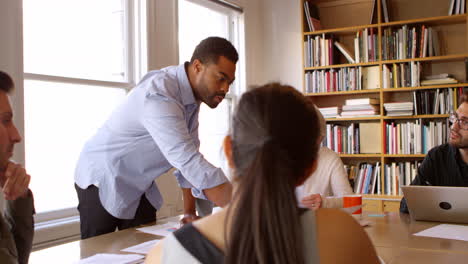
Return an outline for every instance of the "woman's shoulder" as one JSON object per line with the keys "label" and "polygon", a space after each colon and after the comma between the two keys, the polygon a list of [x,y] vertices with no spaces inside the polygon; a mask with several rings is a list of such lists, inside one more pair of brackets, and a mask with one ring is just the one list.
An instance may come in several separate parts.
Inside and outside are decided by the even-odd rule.
{"label": "woman's shoulder", "polygon": [[225,219],[226,209],[224,209],[211,215],[203,218],[194,222],[193,225],[200,233],[202,235],[215,245],[219,249],[224,252],[225,246],[224,233],[225,235]]}
{"label": "woman's shoulder", "polygon": [[334,159],[339,158],[339,154],[332,150],[327,147],[322,146],[319,150],[319,158],[322,159]]}

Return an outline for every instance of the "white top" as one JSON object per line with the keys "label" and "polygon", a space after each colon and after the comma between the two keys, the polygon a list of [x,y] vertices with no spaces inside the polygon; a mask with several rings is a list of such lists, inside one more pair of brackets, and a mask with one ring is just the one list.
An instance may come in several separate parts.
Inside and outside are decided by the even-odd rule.
{"label": "white top", "polygon": [[[216,259],[220,251],[216,246],[198,231],[194,232],[189,232],[196,227],[190,226],[184,227],[170,234],[165,238],[162,255],[162,264],[183,263],[197,264],[204,263],[211,264],[213,259]],[[315,211],[310,210],[306,210],[300,217],[303,234],[304,256],[306,263],[320,263],[317,238],[317,232]],[[197,245],[192,244],[197,242]],[[175,233],[178,233],[176,237]]]}
{"label": "white top", "polygon": [[[303,185],[297,187],[296,192],[298,200],[299,201],[304,197],[313,194],[319,194],[323,197],[336,196],[340,197],[345,195],[354,194],[348,180],[344,166],[338,154],[326,147],[321,147],[319,151],[317,170],[307,179]],[[323,207],[338,207],[336,206],[327,206],[327,201],[324,201]]]}

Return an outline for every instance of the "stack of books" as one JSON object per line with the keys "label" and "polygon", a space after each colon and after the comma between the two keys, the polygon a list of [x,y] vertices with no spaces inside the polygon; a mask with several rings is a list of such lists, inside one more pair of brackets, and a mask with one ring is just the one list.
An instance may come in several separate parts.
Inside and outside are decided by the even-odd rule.
{"label": "stack of books", "polygon": [[403,116],[412,115],[413,113],[413,102],[395,102],[391,103],[384,103],[384,107],[388,116]]}
{"label": "stack of books", "polygon": [[341,107],[339,106],[333,106],[335,107],[331,107],[319,108],[320,111],[324,117],[325,118],[336,118],[340,116],[341,112]]}
{"label": "stack of books", "polygon": [[379,115],[380,111],[379,106],[379,99],[371,98],[362,98],[358,99],[349,99],[345,101],[345,105],[342,108],[341,117],[349,117],[374,116]]}
{"label": "stack of books", "polygon": [[449,84],[458,83],[458,81],[451,76],[451,75],[447,73],[444,73],[442,74],[427,76],[424,77],[424,80],[421,81],[421,85],[432,85]]}

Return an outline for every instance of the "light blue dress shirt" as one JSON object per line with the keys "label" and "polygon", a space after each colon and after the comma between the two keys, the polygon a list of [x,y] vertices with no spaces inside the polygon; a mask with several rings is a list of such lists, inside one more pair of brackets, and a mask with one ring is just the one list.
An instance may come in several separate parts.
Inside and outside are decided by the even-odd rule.
{"label": "light blue dress shirt", "polygon": [[141,195],[145,192],[146,197],[157,210],[161,207],[163,200],[159,190],[154,181],[158,177],[173,167],[177,169],[175,175],[181,187],[186,188],[192,188],[192,192],[196,197],[205,198],[201,190],[217,186],[228,181],[221,169],[215,167],[207,161],[199,151],[200,142],[198,135],[198,115],[201,103],[196,101],[183,64],[149,72],[143,79],[128,95],[122,104],[116,108],[109,118],[91,139],[86,143],[81,153],[75,172],[75,182],[80,188],[85,189],[90,185],[95,185],[99,187],[99,194],[102,205],[113,216],[122,219],[132,219],[137,209]]}

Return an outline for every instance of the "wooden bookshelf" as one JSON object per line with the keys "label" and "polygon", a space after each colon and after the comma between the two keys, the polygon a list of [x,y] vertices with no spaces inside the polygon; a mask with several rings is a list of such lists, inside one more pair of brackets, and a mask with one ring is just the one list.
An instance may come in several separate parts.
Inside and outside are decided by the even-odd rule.
{"label": "wooden bookshelf", "polygon": [[412,19],[408,20],[394,21],[386,23],[380,23],[379,25],[382,27],[396,26],[409,24],[425,24],[430,26],[435,25],[459,24],[465,23],[467,16],[466,14],[458,14],[460,15],[442,16],[432,17],[426,18]]}
{"label": "wooden bookshelf", "polygon": [[[349,63],[341,53],[333,65],[306,67],[304,55],[304,43],[300,43],[303,56],[303,74],[319,70],[342,69],[340,68],[379,66],[379,85],[384,88],[382,71],[385,66],[405,64],[416,62],[421,65],[423,74],[431,75],[445,73],[451,74],[461,83],[411,87],[386,88],[312,93],[306,93],[305,80],[303,87],[304,94],[312,98],[319,107],[343,106],[345,99],[350,99],[370,97],[380,99],[380,116],[365,117],[327,118],[325,122],[333,124],[368,123],[379,123],[381,128],[380,135],[384,135],[384,127],[387,122],[403,122],[420,120],[424,122],[443,120],[447,118],[449,114],[435,115],[386,116],[384,103],[390,102],[411,101],[413,92],[428,93],[437,89],[447,91],[454,88],[463,87],[468,87],[468,76],[465,76],[465,61],[468,57],[468,14],[447,15],[450,1],[432,0],[389,0],[389,22],[385,23],[380,0],[376,0],[376,20],[370,22],[373,1],[339,0],[329,1],[325,0],[302,0],[301,5],[303,41],[312,38],[333,36],[334,40],[338,41],[349,49],[354,58],[354,44],[353,39],[357,32],[366,29],[373,29],[376,35],[377,44],[375,61],[360,63]],[[390,28],[394,30],[403,26],[418,27],[422,25],[434,28],[438,32],[441,52],[440,56],[432,56],[402,59],[383,60],[383,34],[385,29]],[[384,153],[385,137],[381,137],[381,152],[373,154],[339,154],[346,164],[357,164],[361,161],[380,161],[380,176],[384,175],[384,165],[394,162],[415,161],[421,161],[426,154],[390,154]],[[400,195],[366,195],[362,196],[366,201],[365,210],[378,212],[391,211],[398,211]],[[303,6],[304,1],[318,5],[322,29],[310,32],[305,22]],[[468,10],[468,0],[464,0],[466,8]]]}
{"label": "wooden bookshelf", "polygon": [[326,118],[326,121],[329,122],[333,122],[350,121],[355,121],[372,120],[379,120],[382,118],[379,116],[373,116],[371,117],[358,117],[340,118]]}
{"label": "wooden bookshelf", "polygon": [[379,154],[340,154],[338,155],[342,158],[379,158],[382,156]]}
{"label": "wooden bookshelf", "polygon": [[366,89],[364,90],[360,90],[344,91],[332,92],[314,93],[305,93],[306,96],[316,97],[317,96],[332,96],[341,95],[360,94],[379,94],[381,90],[382,89]]}
{"label": "wooden bookshelf", "polygon": [[306,70],[315,70],[328,69],[339,68],[350,67],[369,66],[375,66],[381,64],[377,62],[366,62],[368,63],[363,63],[345,64],[339,64],[323,66],[312,67],[304,68]]}
{"label": "wooden bookshelf", "polygon": [[[390,88],[385,88],[381,90],[385,93],[394,92],[410,91],[423,90],[438,89],[442,88],[461,87],[468,87],[468,83],[457,83],[455,84],[433,85],[429,86],[410,87]],[[307,94],[310,95],[314,95],[312,94]]]}
{"label": "wooden bookshelf", "polygon": [[402,116],[384,116],[383,119],[386,120],[406,119],[433,119],[442,118],[446,118],[450,115],[446,114],[442,114],[444,115],[420,115]]}
{"label": "wooden bookshelf", "polygon": [[438,61],[442,61],[449,62],[458,61],[462,61],[466,58],[468,57],[468,53],[464,54],[451,55],[441,56],[437,56],[418,58],[411,59],[393,60],[387,60],[380,62],[383,64],[403,63],[412,62],[417,62]]}
{"label": "wooden bookshelf", "polygon": [[383,154],[383,157],[386,158],[424,158],[425,156],[425,154]]}
{"label": "wooden bookshelf", "polygon": [[313,35],[331,34],[329,33],[342,34],[347,34],[354,33],[359,30],[369,28],[376,28],[380,26],[377,24],[368,24],[370,25],[353,26],[349,27],[337,28],[331,29],[319,30],[311,32],[305,32],[304,34],[305,36],[310,35],[315,36]]}

